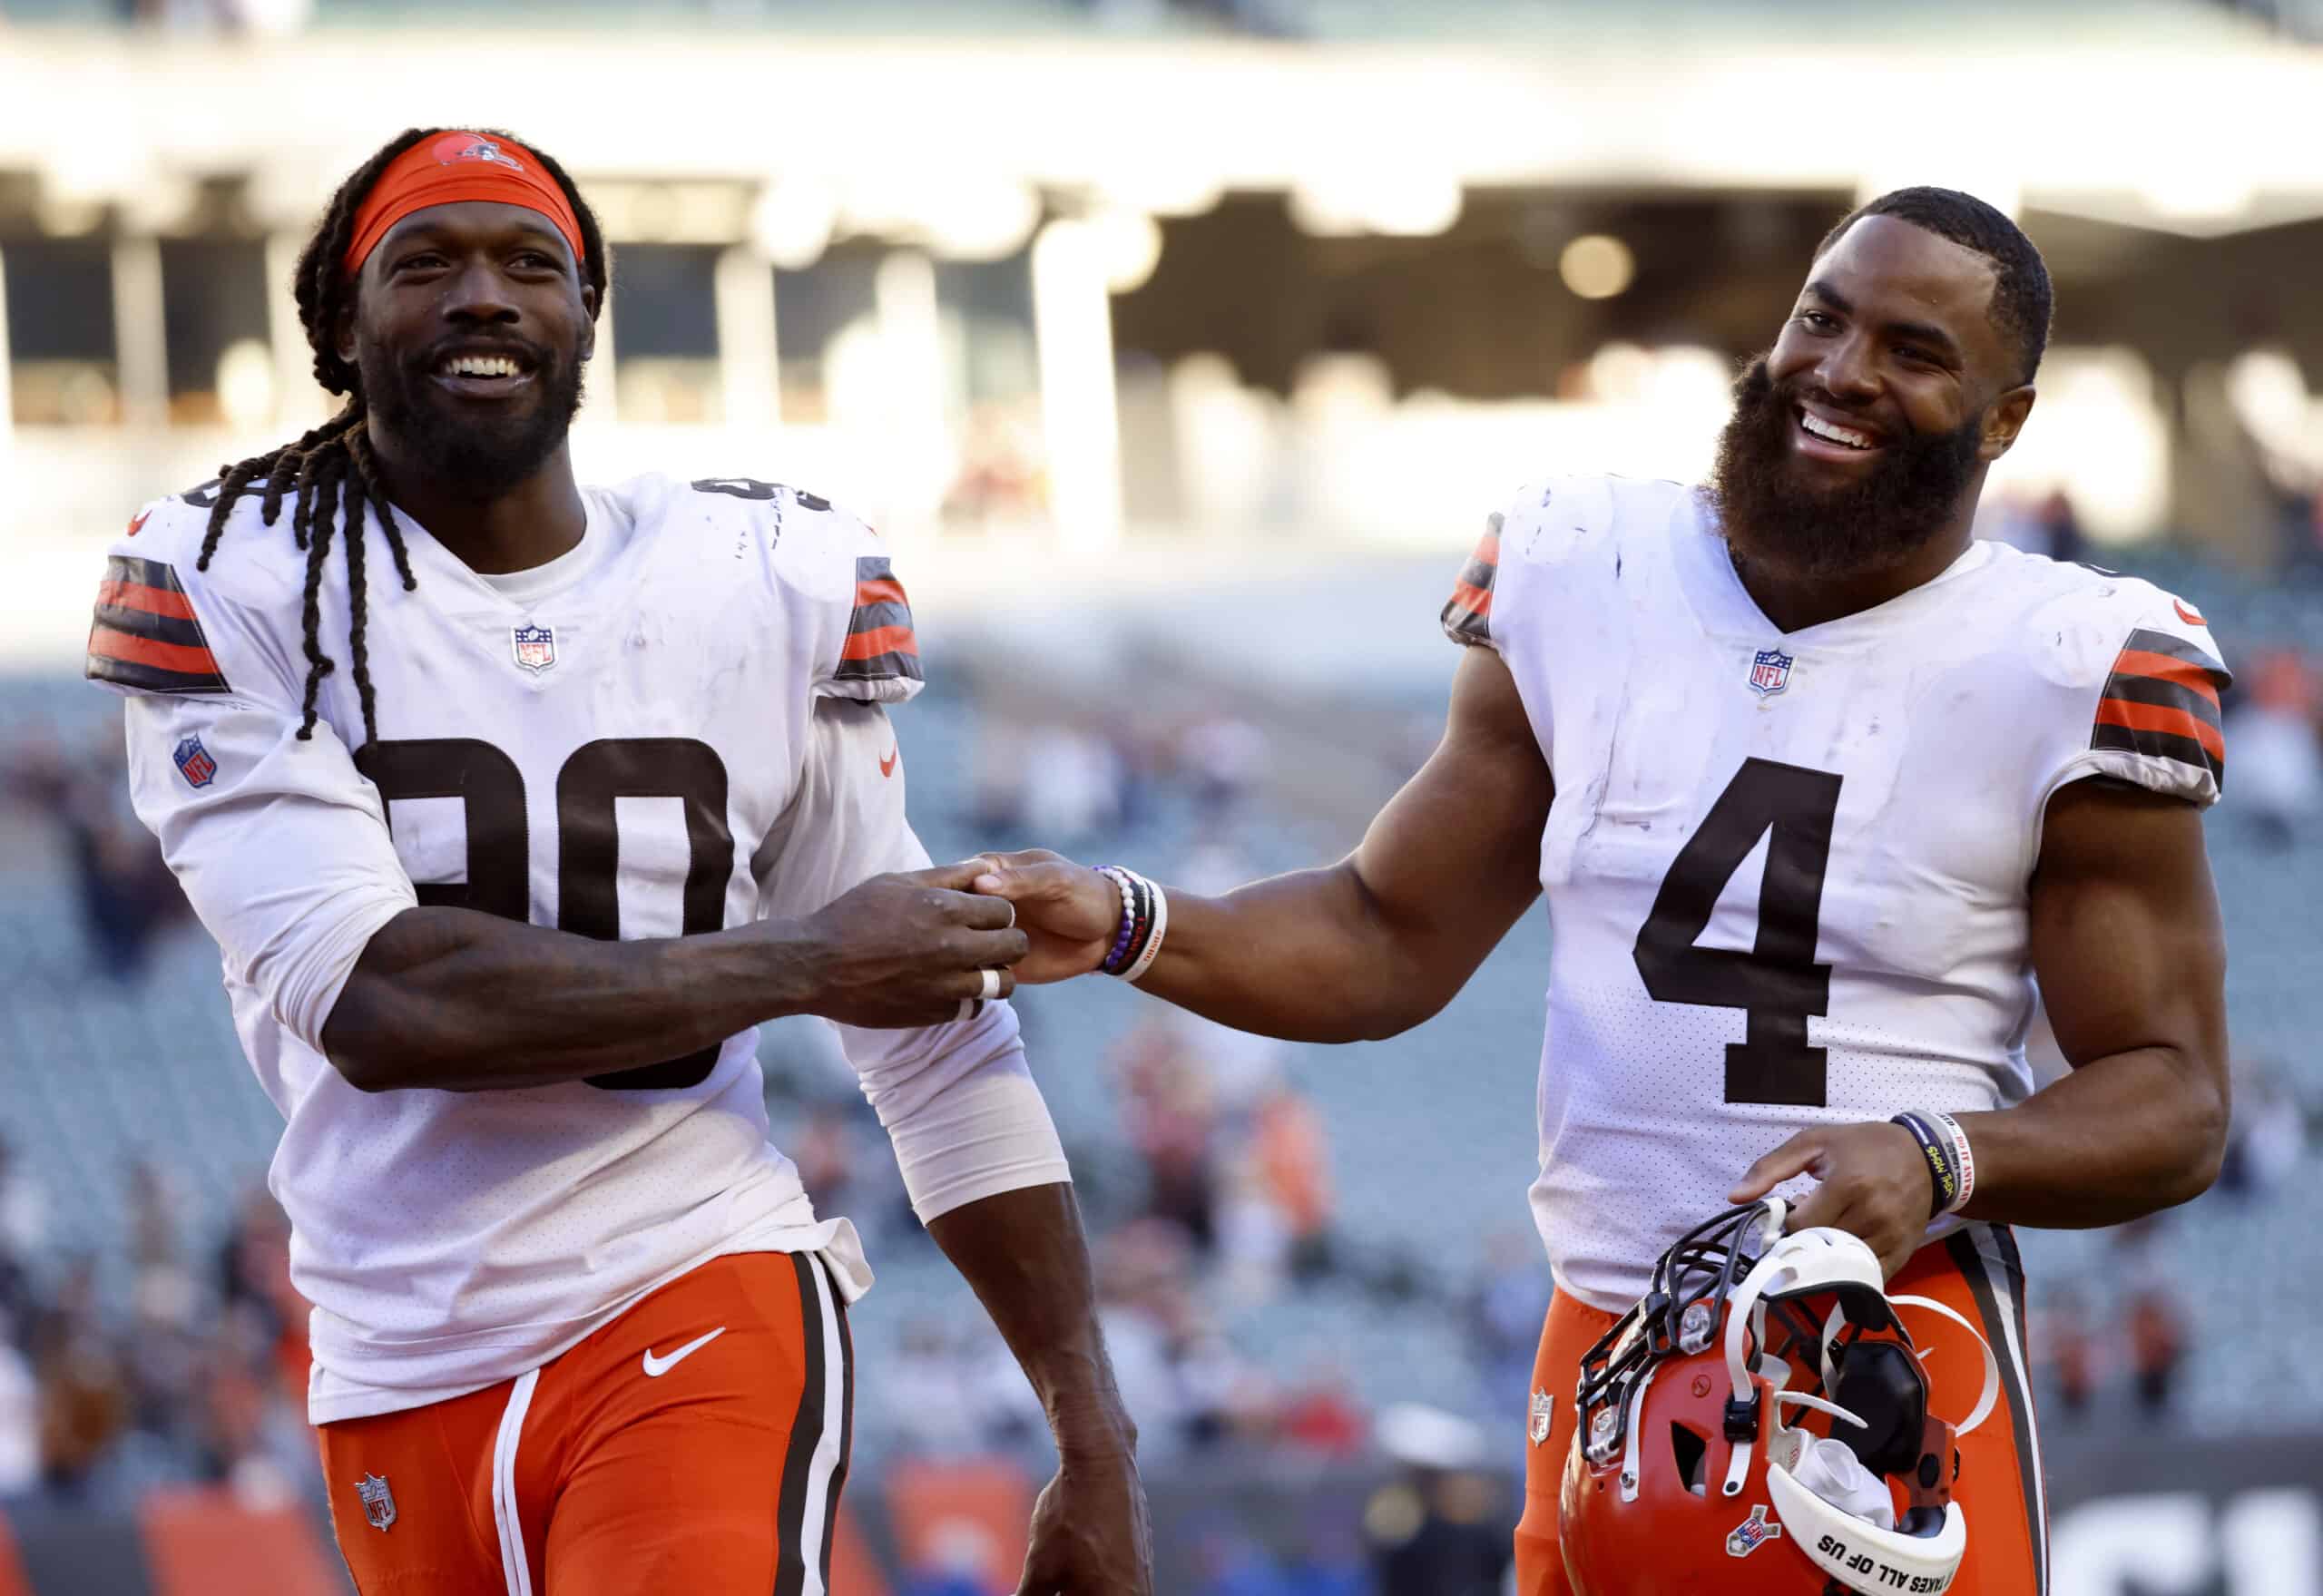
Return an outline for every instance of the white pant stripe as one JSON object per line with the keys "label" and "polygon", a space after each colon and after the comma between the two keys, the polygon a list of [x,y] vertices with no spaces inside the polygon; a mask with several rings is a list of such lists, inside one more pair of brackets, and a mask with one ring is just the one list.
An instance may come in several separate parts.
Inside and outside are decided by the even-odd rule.
{"label": "white pant stripe", "polygon": [[494,1454],[493,1493],[494,1513],[500,1542],[506,1596],[533,1596],[533,1587],[521,1525],[515,1480],[515,1462],[524,1423],[540,1373],[534,1369],[515,1380],[498,1432]]}
{"label": "white pant stripe", "polygon": [[823,1342],[823,1427],[810,1463],[803,1517],[798,1532],[806,1572],[801,1596],[828,1596],[819,1554],[831,1503],[831,1485],[840,1457],[844,1429],[846,1354],[831,1289],[819,1259],[810,1258],[807,1274],[814,1282],[816,1302],[811,1311],[802,1302],[802,1317],[807,1317],[811,1334],[818,1330]]}

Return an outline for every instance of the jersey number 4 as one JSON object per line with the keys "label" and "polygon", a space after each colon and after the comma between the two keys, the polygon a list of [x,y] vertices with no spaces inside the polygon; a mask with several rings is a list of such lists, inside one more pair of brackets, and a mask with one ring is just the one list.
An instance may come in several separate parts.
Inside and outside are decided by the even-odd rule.
{"label": "jersey number 4", "polygon": [[[1674,860],[1635,943],[1634,960],[1649,994],[1657,1002],[1740,1008],[1747,1012],[1747,1041],[1726,1047],[1725,1101],[1820,1107],[1827,1103],[1827,1050],[1808,1046],[1808,1016],[1828,1013],[1830,966],[1815,963],[1819,913],[1841,778],[1836,774],[1753,758],[1746,760]],[[1769,834],[1755,944],[1750,952],[1698,946],[1722,890],[1764,834]]]}
{"label": "jersey number 4", "polygon": [[[608,941],[619,938],[617,798],[667,797],[681,799],[689,847],[681,934],[694,935],[721,929],[735,845],[726,820],[729,778],[717,752],[691,739],[614,739],[586,743],[567,759],[556,778],[559,929]],[[525,796],[521,771],[503,749],[475,739],[374,740],[357,752],[355,763],[386,799],[459,798],[466,832],[466,881],[417,885],[421,904],[465,907],[522,922],[530,919],[531,893]],[[587,1083],[606,1090],[681,1090],[700,1085],[714,1069],[720,1049],[715,1045],[673,1061],[591,1077]]]}

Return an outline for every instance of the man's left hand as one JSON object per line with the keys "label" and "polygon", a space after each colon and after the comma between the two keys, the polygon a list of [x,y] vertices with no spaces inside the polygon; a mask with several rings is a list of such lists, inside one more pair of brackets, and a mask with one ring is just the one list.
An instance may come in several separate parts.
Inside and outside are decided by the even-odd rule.
{"label": "man's left hand", "polygon": [[1066,1458],[1039,1496],[1032,1518],[1030,1543],[1017,1596],[1152,1596],[1152,1537],[1145,1497],[1132,1454],[1123,1452],[1099,1458]]}
{"label": "man's left hand", "polygon": [[1787,1228],[1792,1231],[1826,1225],[1857,1236],[1878,1256],[1884,1276],[1892,1279],[1921,1244],[1934,1210],[1934,1192],[1928,1163],[1913,1134],[1901,1125],[1882,1121],[1816,1127],[1795,1135],[1755,1162],[1728,1196],[1735,1205],[1758,1200],[1782,1181],[1804,1172],[1819,1182],[1812,1192],[1790,1209]]}

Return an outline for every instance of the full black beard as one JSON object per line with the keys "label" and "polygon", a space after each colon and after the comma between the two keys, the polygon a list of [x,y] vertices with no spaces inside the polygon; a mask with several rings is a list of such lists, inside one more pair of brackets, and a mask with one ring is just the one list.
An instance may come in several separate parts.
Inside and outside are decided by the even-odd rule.
{"label": "full black beard", "polygon": [[565,439],[583,397],[584,367],[580,362],[566,363],[547,348],[526,346],[541,387],[541,400],[528,414],[497,418],[489,412],[456,414],[448,398],[433,387],[434,352],[398,364],[380,346],[364,345],[357,355],[369,428],[390,435],[420,474],[461,497],[483,501],[508,493],[537,473]]}
{"label": "full black beard", "polygon": [[1902,564],[1936,537],[1951,521],[1976,471],[1982,414],[1951,432],[1894,436],[1863,480],[1835,489],[1814,489],[1799,482],[1792,455],[1797,402],[1789,389],[1777,390],[1763,356],[1752,362],[1735,384],[1735,411],[1720,436],[1710,486],[1733,559],[1794,579],[1866,574]]}

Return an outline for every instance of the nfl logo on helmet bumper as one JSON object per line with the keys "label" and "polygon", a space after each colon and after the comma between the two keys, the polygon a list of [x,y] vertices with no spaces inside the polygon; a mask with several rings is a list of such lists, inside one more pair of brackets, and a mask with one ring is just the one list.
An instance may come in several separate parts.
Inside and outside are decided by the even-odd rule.
{"label": "nfl logo on helmet bumper", "polygon": [[554,628],[543,626],[519,625],[512,629],[513,657],[516,664],[537,676],[557,662]]}
{"label": "nfl logo on helmet bumper", "polygon": [[1752,690],[1763,699],[1783,691],[1787,689],[1794,658],[1778,649],[1757,651],[1748,682]]}

